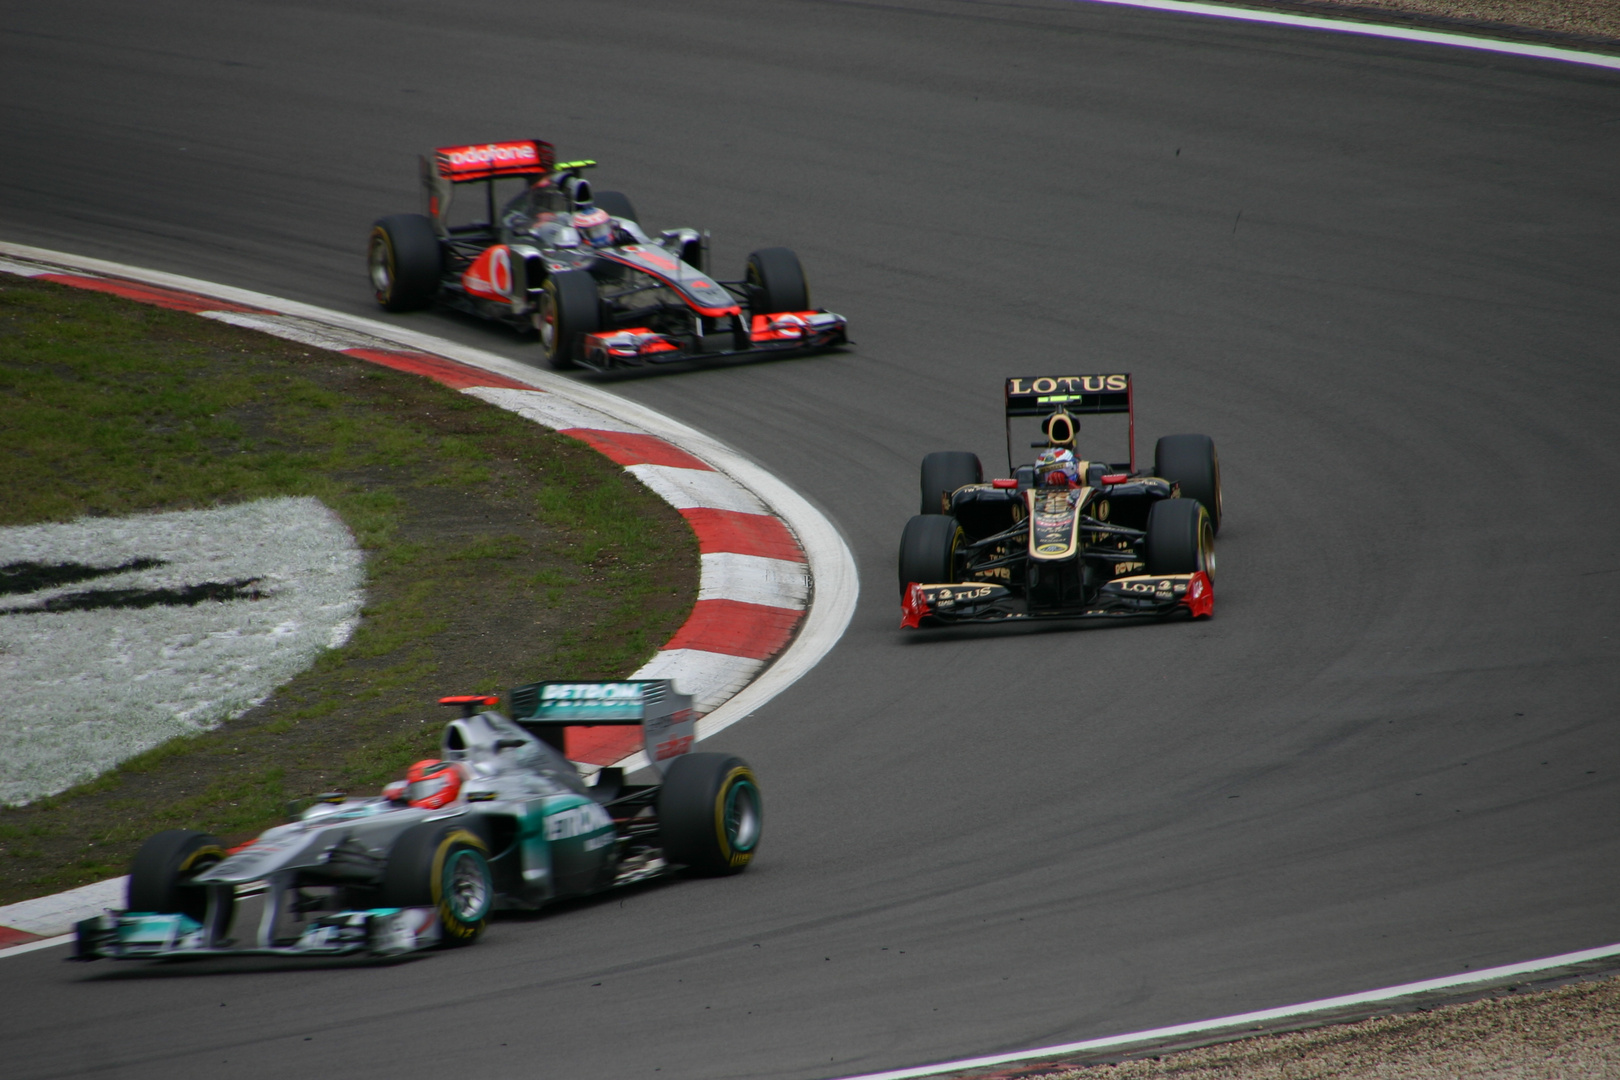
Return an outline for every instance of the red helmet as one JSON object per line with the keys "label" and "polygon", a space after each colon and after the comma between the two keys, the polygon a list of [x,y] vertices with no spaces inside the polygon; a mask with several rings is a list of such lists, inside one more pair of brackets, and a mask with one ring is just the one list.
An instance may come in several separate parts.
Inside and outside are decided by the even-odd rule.
{"label": "red helmet", "polygon": [[462,770],[456,763],[430,759],[415,762],[407,771],[405,798],[410,806],[427,809],[440,809],[454,802],[460,794],[462,783]]}

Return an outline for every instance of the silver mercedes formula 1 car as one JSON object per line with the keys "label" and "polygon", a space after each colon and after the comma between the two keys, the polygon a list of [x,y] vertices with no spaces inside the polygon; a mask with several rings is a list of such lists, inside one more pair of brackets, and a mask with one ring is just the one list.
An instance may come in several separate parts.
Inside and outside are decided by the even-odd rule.
{"label": "silver mercedes formula 1 car", "polygon": [[[682,870],[704,874],[735,874],[749,866],[761,835],[762,805],[757,779],[744,761],[725,754],[689,752],[695,736],[691,700],[665,679],[609,683],[536,682],[510,691],[512,719],[493,710],[495,697],[469,696],[440,699],[463,710],[444,730],[440,760],[420,762],[377,798],[328,795],[290,821],[229,852],[212,836],[189,830],[168,830],[149,839],[136,854],[129,879],[126,910],[112,911],[77,924],[75,959],[140,959],[252,954],[327,956],[358,953],[384,956],[476,940],[495,909],[529,909]],[[562,752],[565,727],[639,723],[648,759],[661,776],[656,784],[630,785],[621,768],[602,769],[590,785]],[[263,884],[262,911],[252,926],[233,926],[239,899]]]}

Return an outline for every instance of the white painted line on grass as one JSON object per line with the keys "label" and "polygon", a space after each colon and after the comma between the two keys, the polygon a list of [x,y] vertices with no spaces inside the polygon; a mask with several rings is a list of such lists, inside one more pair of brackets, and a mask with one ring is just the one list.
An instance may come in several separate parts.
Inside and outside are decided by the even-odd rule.
{"label": "white painted line on grass", "polygon": [[1324,1013],[1360,1005],[1377,1004],[1421,994],[1506,980],[1620,956],[1620,943],[1603,947],[1320,1000],[1189,1023],[1009,1053],[841,1078],[841,1080],[910,1080],[953,1072],[1142,1044],[1148,1044],[1295,1017]]}
{"label": "white painted line on grass", "polygon": [[1330,18],[1177,0],[1072,0],[1076,2],[1108,4],[1241,21],[1281,25],[1463,48],[1620,70],[1620,57],[1591,52],[1462,34],[1353,21],[1349,18]]}

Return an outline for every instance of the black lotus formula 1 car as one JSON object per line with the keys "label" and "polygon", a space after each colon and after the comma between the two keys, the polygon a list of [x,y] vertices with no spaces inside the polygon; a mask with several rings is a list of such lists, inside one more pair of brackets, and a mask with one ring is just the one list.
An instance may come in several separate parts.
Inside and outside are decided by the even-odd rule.
{"label": "black lotus formula 1 car", "polygon": [[[691,700],[662,679],[633,682],[530,684],[510,692],[513,720],[493,710],[494,697],[466,696],[440,699],[463,713],[444,730],[440,760],[420,762],[378,798],[327,795],[290,821],[229,852],[212,836],[189,830],[159,832],[139,849],[130,872],[126,909],[78,923],[75,959],[156,959],[231,954],[392,956],[436,945],[469,943],[480,935],[492,910],[533,908],[682,870],[733,875],[749,866],[763,825],[758,782],[745,762],[725,754],[689,752],[694,736]],[[639,723],[659,783],[627,785],[622,768],[603,769],[589,786],[562,752],[565,727]],[[263,882],[263,909],[248,926],[233,930],[238,900]]]}
{"label": "black lotus formula 1 car", "polygon": [[[925,457],[921,473],[921,513],[906,522],[898,554],[903,628],[1038,619],[1083,619],[1183,615],[1205,618],[1213,612],[1214,539],[1221,520],[1220,469],[1213,441],[1205,435],[1168,435],[1158,440],[1151,474],[1136,469],[1134,398],[1129,374],[1008,378],[1005,393],[1010,477],[985,483],[979,457],[966,451],[936,452]],[[1076,448],[1081,416],[1121,413],[1129,415],[1129,460],[1120,464],[1082,459]],[[1035,463],[1013,467],[1013,422],[1020,417],[1039,419],[1042,439],[1029,445],[1042,451]]]}
{"label": "black lotus formula 1 car", "polygon": [[[844,317],[811,306],[805,276],[797,256],[788,248],[765,248],[749,255],[742,280],[721,282],[708,274],[708,235],[689,228],[665,230],[655,238],[644,232],[632,203],[622,192],[595,191],[582,174],[597,163],[587,160],[556,163],[550,143],[526,140],[437,149],[420,163],[428,213],[389,215],[374,223],[368,250],[369,275],[378,301],[388,311],[409,311],[437,302],[473,315],[536,330],[549,363],[560,369],[580,365],[602,371],[701,359],[751,357],[824,349],[848,342]],[[459,189],[481,183],[484,196],[466,223],[453,223],[452,209]],[[515,189],[497,211],[497,183]]]}

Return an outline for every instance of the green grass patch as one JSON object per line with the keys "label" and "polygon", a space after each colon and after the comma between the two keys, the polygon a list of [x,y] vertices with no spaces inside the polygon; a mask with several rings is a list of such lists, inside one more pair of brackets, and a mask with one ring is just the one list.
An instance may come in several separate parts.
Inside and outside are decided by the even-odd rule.
{"label": "green grass patch", "polygon": [[209,507],[271,496],[316,496],[342,517],[367,555],[367,601],[357,634],[252,711],[214,731],[165,744],[70,792],[20,808],[0,809],[0,904],[119,874],[142,839],[166,827],[200,828],[237,842],[278,821],[288,801],[329,790],[374,791],[411,761],[434,753],[446,713],[433,702],[446,693],[494,693],[537,678],[620,678],[644,662],[681,624],[697,596],[697,542],[678,513],[589,447],[427,380],[209,320],[37,281],[2,279],[0,288],[0,526]]}

